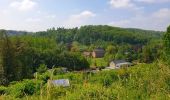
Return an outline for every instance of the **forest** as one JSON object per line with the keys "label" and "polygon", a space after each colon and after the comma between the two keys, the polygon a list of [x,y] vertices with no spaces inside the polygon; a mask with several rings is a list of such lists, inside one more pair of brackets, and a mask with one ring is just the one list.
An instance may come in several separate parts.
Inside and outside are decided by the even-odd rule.
{"label": "forest", "polygon": [[[52,100],[56,99],[63,100],[118,100],[144,100],[148,99],[161,100],[166,100],[170,99],[170,48],[170,26],[168,27],[166,32],[128,28],[123,28],[104,25],[88,25],[74,28],[51,28],[46,31],[34,32],[29,32],[0,30],[0,99],[9,100],[21,99],[34,100]],[[123,59],[134,64],[129,68],[120,68],[122,69],[103,71],[105,67],[109,66],[110,61],[115,60],[119,60]],[[69,87],[54,87],[49,84],[47,80],[54,80],[56,79],[69,79],[71,86]],[[105,52],[104,57],[100,58],[87,57],[83,55],[83,52],[92,52],[97,48],[103,48]],[[87,70],[97,69],[98,67],[101,71],[95,73]],[[66,73],[61,70],[63,68],[67,68],[68,72]]]}

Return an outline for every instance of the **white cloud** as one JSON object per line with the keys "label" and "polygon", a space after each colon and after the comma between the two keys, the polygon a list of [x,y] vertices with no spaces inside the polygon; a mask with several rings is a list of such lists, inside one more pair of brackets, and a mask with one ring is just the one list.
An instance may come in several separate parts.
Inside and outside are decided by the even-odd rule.
{"label": "white cloud", "polygon": [[57,15],[44,12],[39,13],[38,15],[32,16],[27,17],[29,18],[24,19],[24,21],[23,21],[25,25],[25,27],[23,29],[26,27],[27,29],[28,31],[28,29],[32,31],[40,31],[44,30],[43,31],[49,28],[59,26],[61,25],[61,20],[57,18]]}
{"label": "white cloud", "polygon": [[170,2],[170,0],[135,0],[138,2],[151,3],[159,3]]}
{"label": "white cloud", "polygon": [[83,19],[81,18],[85,19],[90,17],[94,17],[96,15],[92,12],[90,11],[84,11],[79,14],[73,15],[72,14],[71,18],[76,19]]}
{"label": "white cloud", "polygon": [[109,25],[122,26],[126,25],[130,23],[130,20],[122,20],[118,21],[114,21],[109,23]]}
{"label": "white cloud", "polygon": [[110,0],[110,3],[111,7],[116,8],[124,8],[135,7],[135,5],[130,1],[132,0]]}
{"label": "white cloud", "polygon": [[84,24],[91,18],[95,17],[97,15],[90,11],[85,10],[87,11],[84,11],[78,14],[72,15],[69,17],[69,19],[63,24],[69,27],[79,26]]}
{"label": "white cloud", "polygon": [[148,15],[144,14],[145,15],[136,16],[132,18],[118,21],[114,21],[108,24],[111,25],[122,27],[132,27],[139,28],[156,30],[165,31],[167,26],[170,24],[170,9],[166,8],[163,8],[159,10],[152,13],[153,14]]}
{"label": "white cloud", "polygon": [[34,23],[41,22],[41,19],[39,18],[29,18],[25,20],[27,21],[25,22]]}
{"label": "white cloud", "polygon": [[161,9],[156,12],[154,12],[152,16],[153,16],[159,19],[169,19],[170,17],[170,9],[166,8],[163,8]]}
{"label": "white cloud", "polygon": [[45,17],[48,19],[55,19],[56,17],[56,15],[46,15]]}
{"label": "white cloud", "polygon": [[26,11],[31,10],[35,7],[37,3],[31,0],[23,0],[21,1],[15,1],[10,4],[10,7],[14,8],[21,11]]}
{"label": "white cloud", "polygon": [[51,15],[47,13],[48,14],[43,14],[39,15],[43,17],[37,17],[39,16],[35,17],[27,18],[25,21],[29,23],[34,23],[47,22],[53,21],[57,19],[56,16],[56,15],[51,14]]}

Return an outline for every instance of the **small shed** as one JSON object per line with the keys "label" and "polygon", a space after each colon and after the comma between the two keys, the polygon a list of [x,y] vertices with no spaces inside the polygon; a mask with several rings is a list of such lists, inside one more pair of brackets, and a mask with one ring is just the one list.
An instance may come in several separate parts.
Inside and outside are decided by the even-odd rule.
{"label": "small shed", "polygon": [[58,80],[51,80],[49,81],[51,85],[52,84],[54,86],[61,86],[66,87],[70,86],[70,83],[68,79],[60,79]]}
{"label": "small shed", "polygon": [[113,60],[115,61],[111,61],[110,64],[110,68],[113,69],[118,69],[124,67],[128,67],[132,66],[132,63],[128,62],[124,60]]}
{"label": "small shed", "polygon": [[98,49],[94,49],[92,53],[93,58],[100,58],[104,57],[105,51],[103,48],[96,48]]}

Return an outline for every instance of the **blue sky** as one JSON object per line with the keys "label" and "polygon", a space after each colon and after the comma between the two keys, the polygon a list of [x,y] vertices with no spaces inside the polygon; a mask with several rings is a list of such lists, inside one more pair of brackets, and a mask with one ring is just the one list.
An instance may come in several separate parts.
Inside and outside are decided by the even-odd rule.
{"label": "blue sky", "polygon": [[52,27],[65,27],[67,28],[78,27],[82,25],[108,25],[121,27],[138,28],[153,30],[165,31],[167,26],[170,25],[170,0],[0,0],[0,29],[24,30],[29,31],[42,31]]}

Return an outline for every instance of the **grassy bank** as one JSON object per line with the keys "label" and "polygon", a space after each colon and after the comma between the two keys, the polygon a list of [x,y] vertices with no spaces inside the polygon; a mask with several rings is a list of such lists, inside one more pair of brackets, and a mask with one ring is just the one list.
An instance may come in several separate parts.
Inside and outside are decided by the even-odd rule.
{"label": "grassy bank", "polygon": [[[0,92],[1,94],[0,99],[5,100],[13,100],[17,99],[30,100],[57,100],[55,99],[64,100],[149,100],[147,99],[156,100],[166,100],[170,99],[170,71],[169,67],[164,64],[159,62],[160,63],[147,64],[143,64],[134,66],[128,69],[124,69],[108,71],[103,71],[96,73],[87,73],[83,72],[77,73],[70,72],[72,73],[51,73],[48,71],[42,74],[37,74],[35,79],[28,80],[24,80],[19,82],[14,82],[12,83],[7,87],[0,86]],[[65,78],[70,80],[71,87],[54,87],[49,84],[48,84],[47,80],[50,79],[63,79],[61,78]]]}

